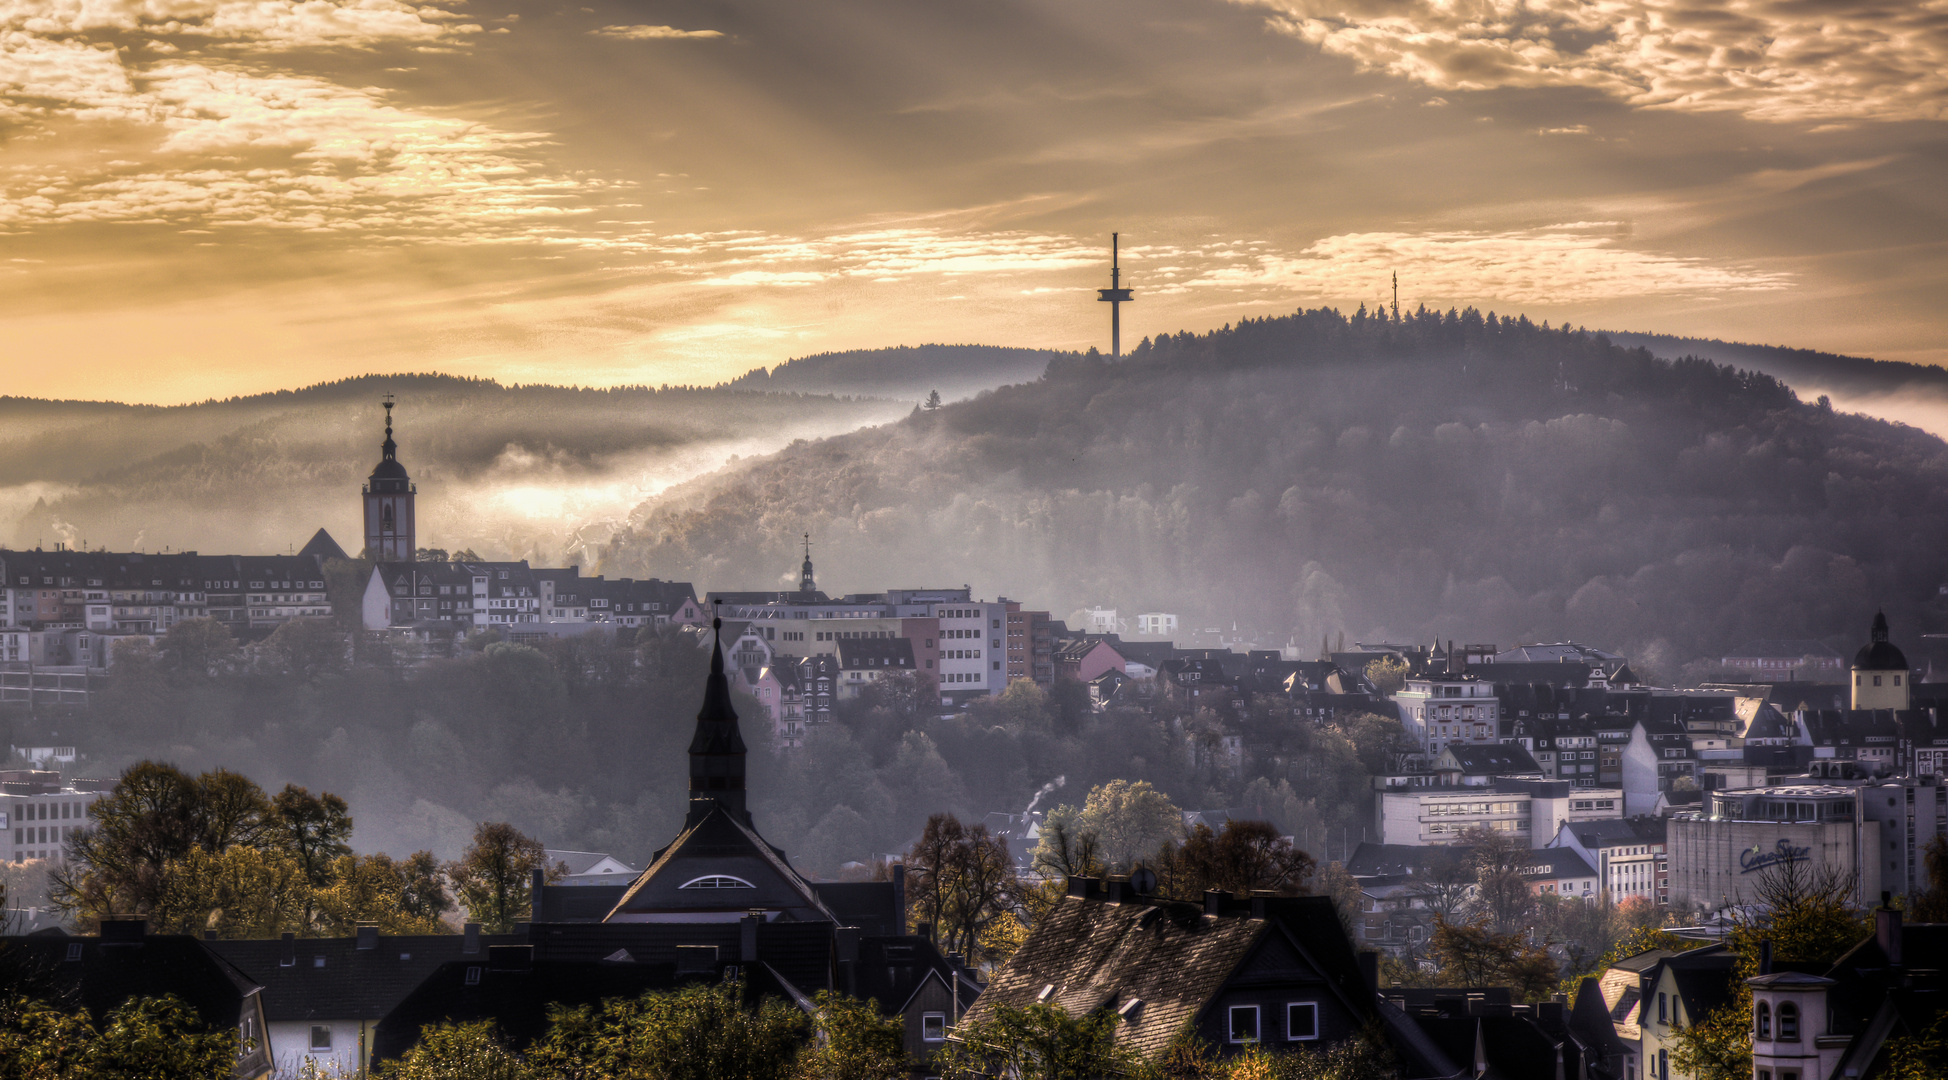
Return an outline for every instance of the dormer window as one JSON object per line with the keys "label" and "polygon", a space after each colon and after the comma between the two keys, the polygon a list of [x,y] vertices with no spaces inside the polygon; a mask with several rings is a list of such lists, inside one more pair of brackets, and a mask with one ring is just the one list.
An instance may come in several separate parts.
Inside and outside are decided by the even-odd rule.
{"label": "dormer window", "polygon": [[680,885],[679,889],[754,889],[755,885],[745,880],[734,876],[718,874],[699,877]]}

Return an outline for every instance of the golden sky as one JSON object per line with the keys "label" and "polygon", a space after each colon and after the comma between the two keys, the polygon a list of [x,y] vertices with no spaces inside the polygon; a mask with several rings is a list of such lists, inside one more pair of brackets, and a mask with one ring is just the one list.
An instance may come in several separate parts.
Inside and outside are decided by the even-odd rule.
{"label": "golden sky", "polygon": [[1948,361],[1941,297],[1948,294],[1948,6],[1941,0],[1598,0],[845,0],[407,3],[402,0],[0,0],[0,349],[10,394],[170,402],[261,391],[372,371],[421,370],[578,384],[710,382],[811,351],[929,342],[1106,348],[1107,317],[1090,290],[1106,284],[1107,234],[1118,229],[1136,303],[1124,311],[1125,341],[1309,306],[1379,303],[1398,271],[1403,305],[1470,306],[1595,327],[1709,336],[1934,363]]}

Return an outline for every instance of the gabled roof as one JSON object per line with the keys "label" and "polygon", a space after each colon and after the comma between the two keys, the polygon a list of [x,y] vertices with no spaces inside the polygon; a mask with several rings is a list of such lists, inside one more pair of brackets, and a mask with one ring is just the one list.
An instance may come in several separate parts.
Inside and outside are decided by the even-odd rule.
{"label": "gabled roof", "polygon": [[129,999],[173,994],[184,1001],[211,1028],[234,1028],[242,1019],[245,1003],[261,989],[257,981],[198,939],[177,935],[149,935],[124,941],[50,934],[46,936],[8,938],[5,948],[21,962],[48,973],[56,994],[73,999],[98,1020]]}
{"label": "gabled roof", "polygon": [[1542,770],[1527,750],[1518,744],[1498,743],[1450,743],[1443,750],[1434,767],[1435,771],[1443,771],[1443,761],[1451,759],[1463,774],[1494,776],[1541,775]]}
{"label": "gabled roof", "polygon": [[1566,827],[1584,847],[1594,849],[1625,845],[1652,845],[1666,843],[1668,819],[1648,814],[1630,818],[1564,823]]}
{"label": "gabled roof", "polygon": [[[785,919],[839,922],[808,882],[787,864],[783,856],[743,821],[717,804],[694,825],[678,836],[630,886],[605,921],[626,921],[648,915],[688,915],[701,918],[723,913],[740,914],[754,908],[779,911]],[[747,882],[751,888],[683,888],[697,879],[724,875]]]}
{"label": "gabled roof", "polygon": [[341,546],[331,537],[327,530],[321,527],[297,554],[315,558],[322,562],[329,559],[347,559],[348,556]]}
{"label": "gabled roof", "polygon": [[962,1007],[968,1007],[983,992],[981,987],[942,956],[934,943],[921,935],[900,935],[862,937],[852,997],[876,1001],[883,1016],[904,1013],[914,997],[930,981],[935,982],[952,994],[954,981],[959,981]]}

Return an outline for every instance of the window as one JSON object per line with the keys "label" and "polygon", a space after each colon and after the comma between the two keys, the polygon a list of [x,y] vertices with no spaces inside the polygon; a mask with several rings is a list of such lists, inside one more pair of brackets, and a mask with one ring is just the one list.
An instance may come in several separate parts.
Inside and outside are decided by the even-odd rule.
{"label": "window", "polygon": [[743,879],[727,875],[709,875],[693,879],[680,886],[681,889],[719,889],[756,888],[753,884]]}
{"label": "window", "polygon": [[1667,1022],[1667,994],[1663,992],[1659,992],[1657,1000],[1657,1016],[1659,1024]]}
{"label": "window", "polygon": [[1771,1036],[1771,1011],[1768,1003],[1761,1001],[1756,1004],[1754,1009],[1755,1017],[1755,1038],[1759,1040],[1769,1040]]}
{"label": "window", "polygon": [[465,984],[469,986],[479,985],[480,981],[482,969],[478,966],[470,966],[467,970],[465,978]]}
{"label": "window", "polygon": [[329,1051],[332,1046],[332,1035],[330,1025],[314,1025],[310,1027],[309,1048],[313,1051]]}
{"label": "window", "polygon": [[1257,1043],[1259,1039],[1259,1007],[1254,1005],[1231,1006],[1229,1010],[1228,1038],[1230,1043]]}
{"label": "window", "polygon": [[1778,1039],[1782,1041],[1798,1041],[1800,1037],[1798,1008],[1794,1002],[1780,1002],[1777,1007],[1776,1013],[1778,1034]]}
{"label": "window", "polygon": [[1317,1002],[1297,1002],[1287,1004],[1287,1039],[1292,1040],[1312,1040],[1318,1038]]}
{"label": "window", "polygon": [[84,945],[81,943],[70,943],[67,950],[66,959],[69,962],[78,962],[83,959]]}
{"label": "window", "polygon": [[935,1012],[923,1013],[922,1020],[922,1040],[928,1042],[940,1042],[946,1039],[946,1019],[944,1013]]}

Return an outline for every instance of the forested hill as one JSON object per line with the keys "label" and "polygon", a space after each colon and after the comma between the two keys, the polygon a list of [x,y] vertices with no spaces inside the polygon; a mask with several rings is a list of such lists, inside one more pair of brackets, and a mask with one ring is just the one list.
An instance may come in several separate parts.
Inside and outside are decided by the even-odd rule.
{"label": "forested hill", "polygon": [[938,344],[815,354],[794,359],[768,370],[759,367],[724,385],[730,388],[800,393],[854,395],[920,401],[935,391],[949,401],[998,386],[1037,379],[1056,353],[1044,350],[990,346]]}
{"label": "forested hill", "polygon": [[1395,322],[1314,311],[1145,342],[1123,361],[1064,355],[1038,380],[883,427],[801,445],[675,489],[641,506],[607,548],[604,570],[722,582],[767,582],[795,564],[794,538],[810,530],[827,592],[963,582],[1064,614],[1086,604],[1182,613],[1187,623],[1285,630],[1308,648],[1323,635],[1510,642],[1572,638],[1625,650],[1658,675],[1757,637],[1815,637],[1851,644],[1881,603],[1903,636],[1933,630],[1948,514],[1948,446],[1923,432],[1804,403],[1774,378],[1694,360],[1665,361],[1595,336],[1469,313],[1425,314]]}
{"label": "forested hill", "polygon": [[1642,346],[1663,357],[1694,356],[1764,372],[1794,386],[1854,398],[1872,398],[1895,394],[1928,396],[1938,401],[1948,401],[1948,370],[1929,365],[1839,355],[1804,349],[1640,333],[1618,332],[1609,335],[1613,341],[1626,346]]}

